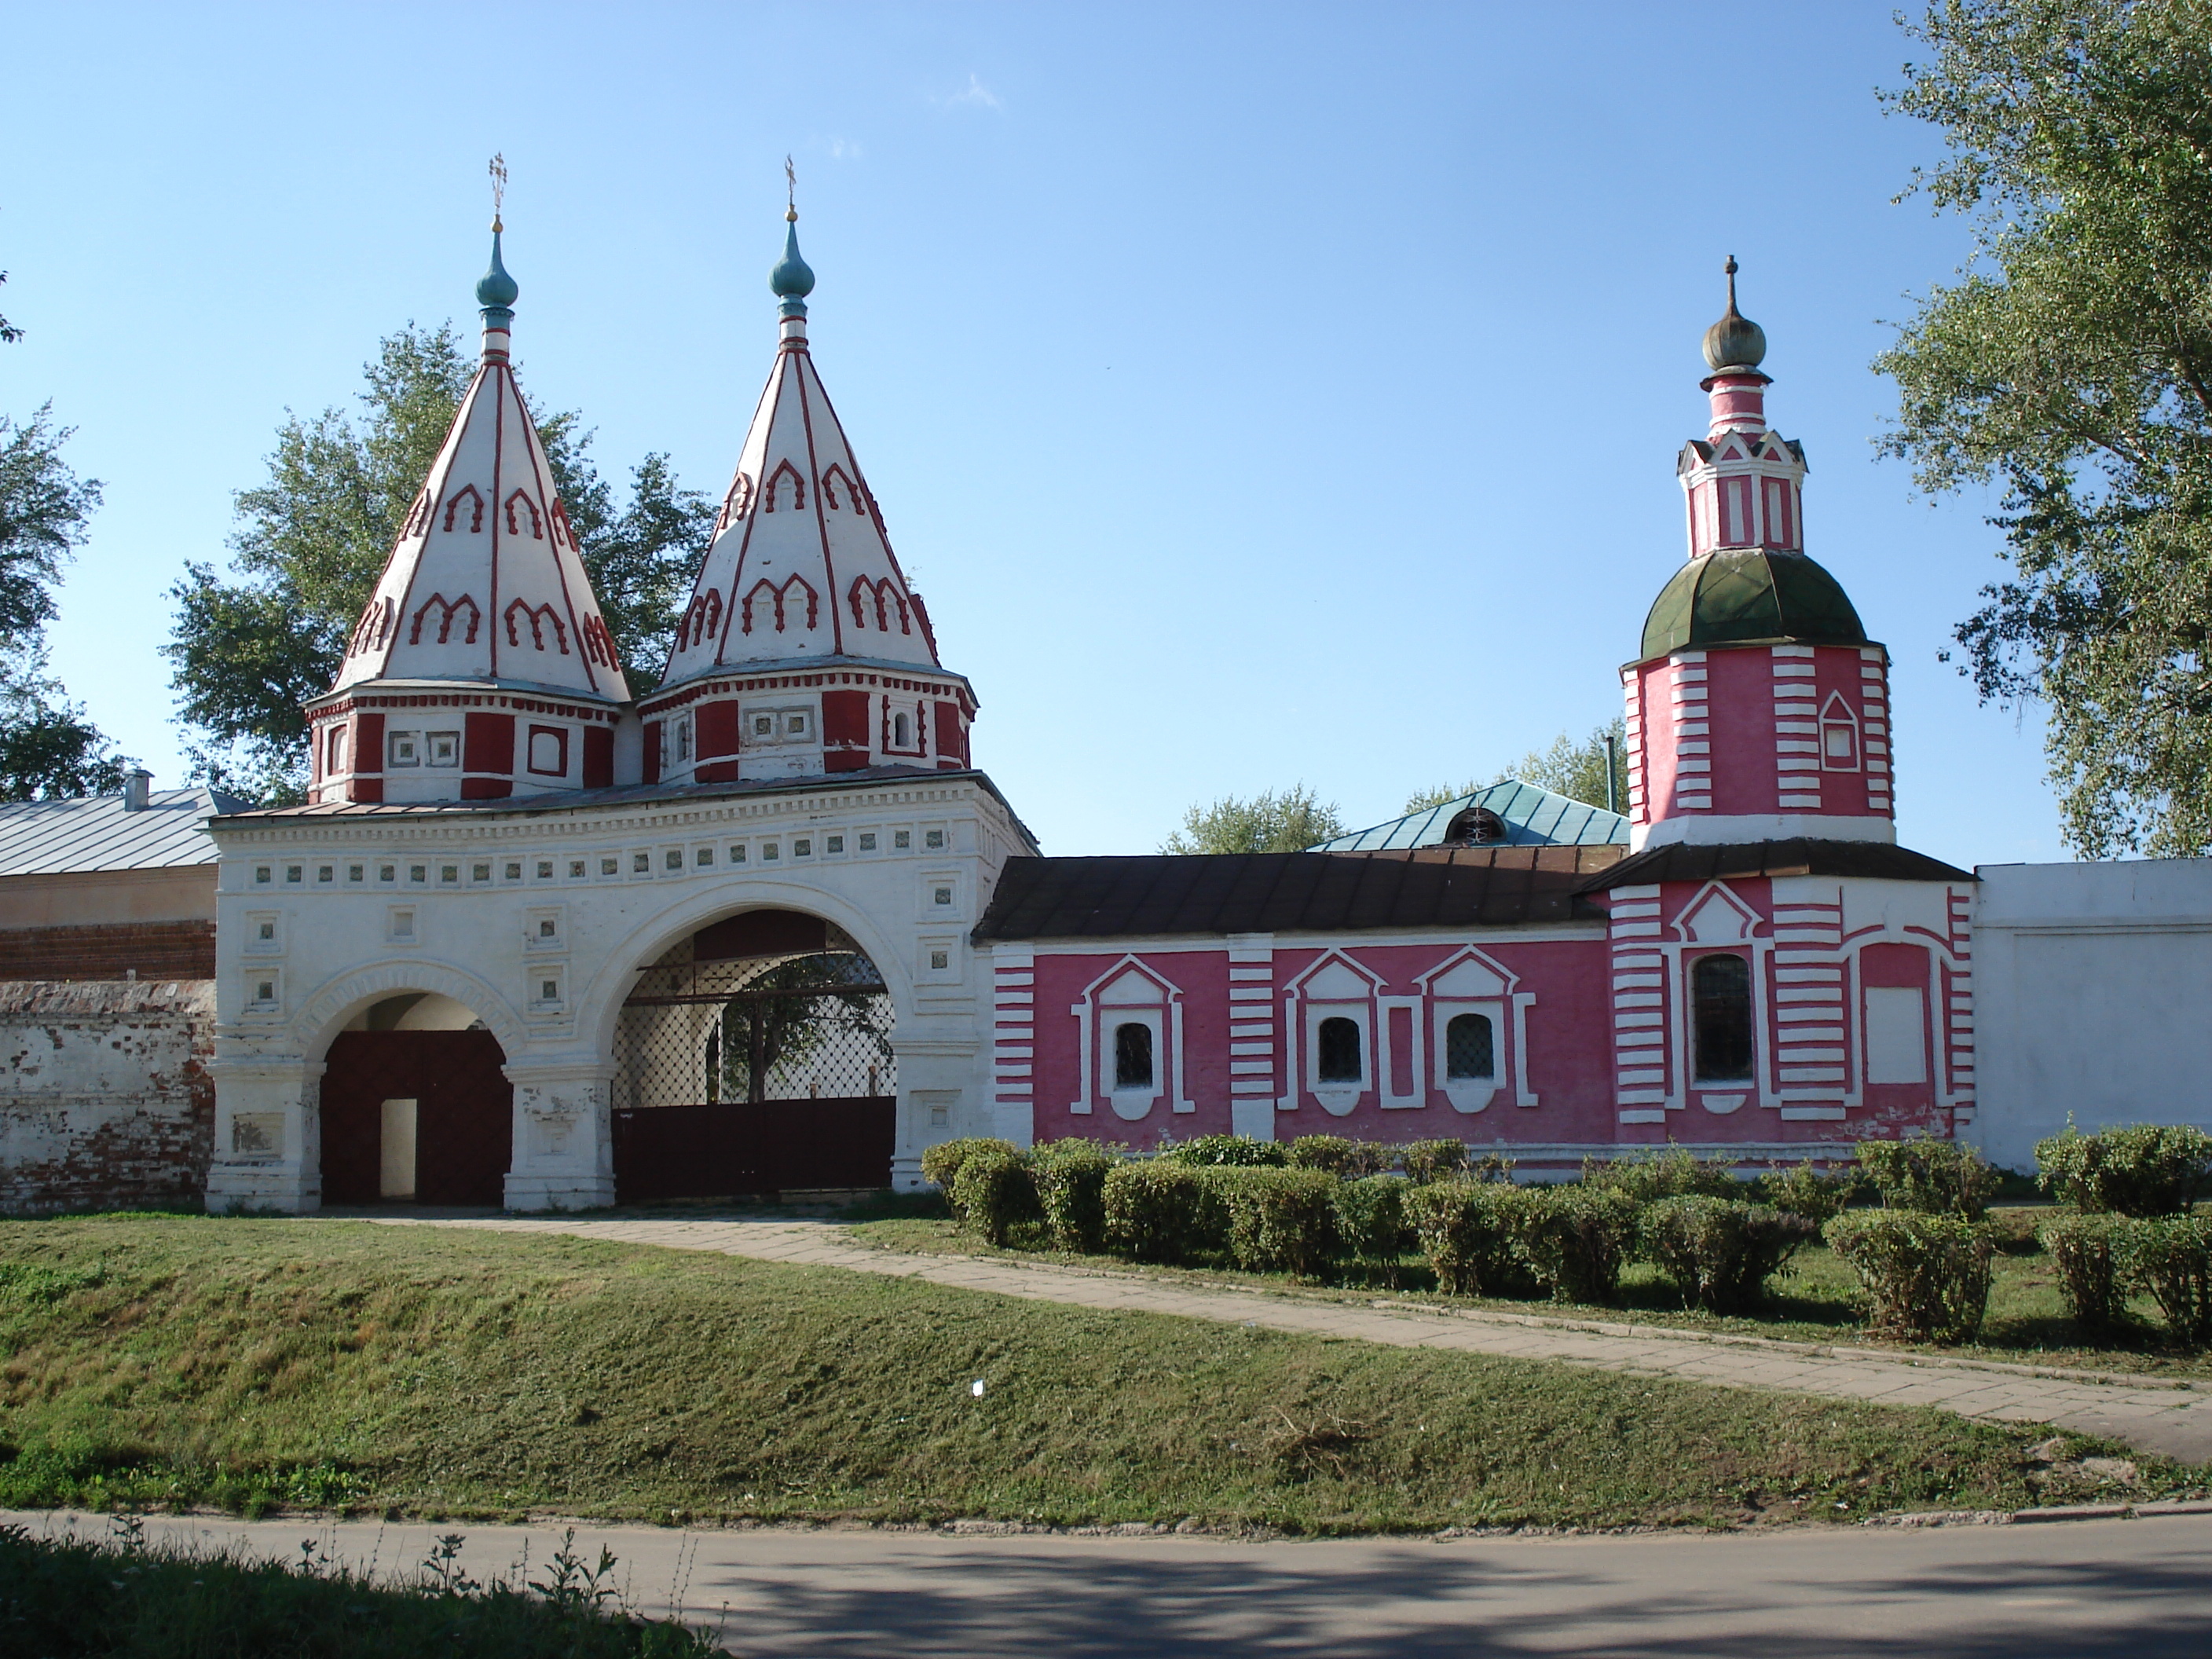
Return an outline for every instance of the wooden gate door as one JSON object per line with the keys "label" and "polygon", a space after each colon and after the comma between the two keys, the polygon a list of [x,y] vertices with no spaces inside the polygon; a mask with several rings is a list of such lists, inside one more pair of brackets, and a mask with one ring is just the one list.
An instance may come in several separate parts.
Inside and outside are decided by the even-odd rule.
{"label": "wooden gate door", "polygon": [[497,1206],[503,1201],[504,1177],[512,1162],[513,1088],[502,1074],[503,1050],[489,1031],[390,1031],[340,1033],[329,1050],[321,1092],[323,1189],[327,1203],[356,1205],[383,1202],[380,1194],[382,1105],[386,1099],[415,1099],[417,1103],[415,1202],[447,1206]]}

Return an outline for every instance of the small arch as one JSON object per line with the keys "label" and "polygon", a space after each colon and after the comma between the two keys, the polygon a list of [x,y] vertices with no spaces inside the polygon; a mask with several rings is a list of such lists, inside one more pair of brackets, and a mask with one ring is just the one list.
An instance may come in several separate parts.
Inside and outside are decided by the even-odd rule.
{"label": "small arch", "polygon": [[521,532],[518,520],[517,507],[518,502],[528,515],[529,532],[533,539],[544,539],[542,518],[538,506],[523,489],[518,488],[510,494],[504,503],[506,521],[509,533],[519,536]]}
{"label": "small arch", "polygon": [[793,510],[803,510],[805,500],[805,485],[802,476],[788,459],[780,461],[767,480],[763,489],[765,511],[771,514],[777,511],[785,483],[788,481],[792,497],[790,504]]}
{"label": "small arch", "polygon": [[410,630],[409,644],[420,643],[426,619],[434,607],[439,613],[435,644],[447,644],[455,618],[465,606],[467,613],[464,644],[476,643],[482,616],[471,597],[465,593],[448,602],[441,593],[433,593],[415,613]]}
{"label": "small arch", "polygon": [[1455,814],[1447,826],[1443,844],[1449,846],[1469,846],[1498,844],[1507,841],[1510,833],[1504,820],[1491,808],[1478,805],[1470,805]]}
{"label": "small arch", "polygon": [[1330,1016],[1320,1021],[1316,1036],[1316,1076],[1323,1084],[1364,1082],[1362,1036],[1358,1023],[1343,1016]]}
{"label": "small arch", "polygon": [[[822,499],[825,507],[833,510],[850,510],[866,515],[860,493],[840,464],[835,463],[821,476]],[[837,489],[841,483],[844,488],[845,498],[841,503]]]}
{"label": "small arch", "polygon": [[541,651],[545,649],[544,628],[550,623],[560,655],[570,654],[564,625],[549,603],[533,607],[519,598],[512,602],[504,614],[509,644],[520,647],[518,616],[529,623],[534,647]]}
{"label": "small arch", "polygon": [[485,504],[483,497],[473,484],[467,484],[448,499],[443,518],[443,529],[447,532],[454,531],[457,514],[465,501],[470,504],[471,514],[468,529],[471,533],[478,533],[482,531]]}
{"label": "small arch", "polygon": [[725,498],[716,527],[717,534],[748,510],[752,495],[752,481],[747,474],[740,470],[735,476]]}

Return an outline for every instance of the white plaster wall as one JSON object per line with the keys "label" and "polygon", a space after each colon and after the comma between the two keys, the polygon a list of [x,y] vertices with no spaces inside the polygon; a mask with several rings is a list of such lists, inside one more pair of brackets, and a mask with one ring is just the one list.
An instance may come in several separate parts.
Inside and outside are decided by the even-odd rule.
{"label": "white plaster wall", "polygon": [[315,1109],[321,1060],[331,1037],[369,1003],[406,991],[428,992],[467,1006],[501,1041],[516,1090],[515,1163],[506,1188],[510,1208],[579,1207],[612,1201],[609,1100],[616,1019],[640,968],[705,924],[747,908],[781,907],[823,915],[854,938],[882,972],[894,1006],[900,1102],[895,1181],[915,1186],[922,1149],[949,1136],[992,1132],[988,1084],[988,971],[967,940],[1006,857],[1035,849],[1001,802],[971,775],[532,811],[524,805],[398,814],[372,811],[220,825],[217,1112],[210,1202],[311,1209],[320,1200]]}
{"label": "white plaster wall", "polygon": [[1981,866],[1974,926],[1981,1090],[1978,1140],[1991,1161],[2021,1170],[2032,1168],[2034,1141],[2063,1130],[2069,1110],[2082,1129],[2136,1122],[2192,1123],[2212,1130],[2212,859]]}

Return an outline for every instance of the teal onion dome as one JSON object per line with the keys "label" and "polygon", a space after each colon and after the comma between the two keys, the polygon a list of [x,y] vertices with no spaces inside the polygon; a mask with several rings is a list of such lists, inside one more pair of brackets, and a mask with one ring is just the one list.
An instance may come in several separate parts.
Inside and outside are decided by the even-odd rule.
{"label": "teal onion dome", "polygon": [[504,267],[501,250],[501,228],[495,225],[493,233],[493,245],[489,267],[476,286],[476,296],[479,306],[489,308],[507,308],[512,306],[519,295],[519,286]]}
{"label": "teal onion dome", "polygon": [[1869,643],[1861,619],[1839,583],[1823,567],[1802,553],[1756,549],[1724,549],[1692,559],[1668,582],[1651,607],[1643,633],[1640,661],[1681,650],[1777,643],[1863,647]]}
{"label": "teal onion dome", "polygon": [[[787,244],[782,259],[773,269],[769,278],[772,292],[787,302],[799,302],[812,291],[816,280],[814,273],[800,256],[796,240],[795,221],[787,224]],[[803,303],[798,308],[803,315]]]}

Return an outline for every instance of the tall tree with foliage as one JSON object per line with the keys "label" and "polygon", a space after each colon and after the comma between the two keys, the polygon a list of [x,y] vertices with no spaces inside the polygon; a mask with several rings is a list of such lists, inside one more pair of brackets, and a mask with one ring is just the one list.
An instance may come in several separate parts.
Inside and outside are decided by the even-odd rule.
{"label": "tall tree with foliage", "polygon": [[1909,30],[1933,55],[1909,66],[1889,106],[1940,128],[1950,157],[1912,183],[1937,209],[1972,219],[1974,254],[1954,282],[1931,288],[1876,366],[1897,382],[1899,412],[1885,445],[1931,494],[1992,483],[2003,492],[1996,518],[2013,569],[1955,634],[1984,701],[2049,704],[2049,753],[2068,841],[2081,855],[2204,854],[2212,845],[2212,8],[2203,0],[1945,0]]}
{"label": "tall tree with foliage", "polygon": [[[428,330],[411,324],[380,343],[377,357],[367,365],[358,418],[336,408],[283,423],[265,482],[238,493],[232,574],[194,563],[172,591],[178,610],[168,654],[182,715],[200,738],[191,752],[210,780],[267,802],[297,800],[304,795],[306,729],[299,705],[329,688],[357,622],[456,413],[477,365],[450,323]],[[537,427],[620,659],[641,690],[658,677],[714,512],[702,493],[682,489],[663,455],[649,453],[633,469],[627,498],[620,501],[598,471],[574,412],[544,416]]]}
{"label": "tall tree with foliage", "polygon": [[1546,750],[1532,750],[1486,783],[1471,781],[1463,786],[1441,785],[1418,791],[1409,797],[1404,810],[1408,814],[1432,808],[1509,780],[1528,784],[1599,808],[1607,807],[1607,780],[1609,738],[1615,810],[1625,811],[1627,795],[1624,719],[1617,717],[1608,725],[1595,728],[1586,741],[1577,742],[1564,732]]}
{"label": "tall tree with foliage", "polygon": [[1300,851],[1347,832],[1335,804],[1320,802],[1310,787],[1297,784],[1280,792],[1267,791],[1247,799],[1227,796],[1205,806],[1194,805],[1187,811],[1182,826],[1162,842],[1162,853],[1185,855]]}
{"label": "tall tree with foliage", "polygon": [[[100,481],[79,478],[60,454],[73,429],[54,426],[49,404],[21,424],[0,415],[0,799],[19,800],[103,793],[118,788],[128,764],[48,671],[44,630],[58,614],[56,591],[102,496]],[[0,340],[10,340],[21,331],[0,331]]]}

